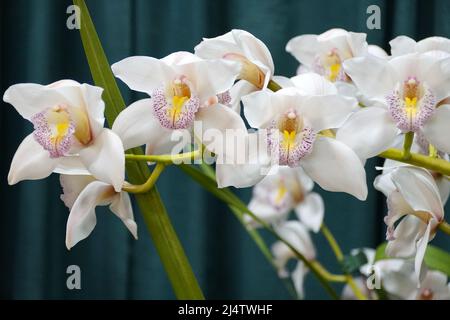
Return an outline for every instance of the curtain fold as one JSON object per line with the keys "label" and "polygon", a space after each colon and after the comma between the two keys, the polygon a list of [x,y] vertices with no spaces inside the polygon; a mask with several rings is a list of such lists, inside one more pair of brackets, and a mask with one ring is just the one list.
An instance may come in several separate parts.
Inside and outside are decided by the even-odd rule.
{"label": "curtain fold", "polygon": [[[33,128],[15,112],[13,107],[2,102],[0,113],[0,201],[0,298],[15,299],[81,299],[94,298],[117,299],[173,299],[173,293],[139,212],[135,210],[140,240],[134,241],[118,219],[106,210],[97,210],[98,223],[92,235],[67,252],[64,242],[68,210],[58,198],[61,192],[57,174],[41,181],[24,181],[15,186],[6,185],[10,162],[19,143]],[[202,0],[185,1],[137,0],[86,0],[109,61],[113,63],[131,55],[146,55],[160,58],[174,51],[184,50],[189,51],[205,37],[214,37],[235,28],[248,30],[267,44],[273,55],[277,74],[293,76],[299,63],[285,51],[286,42],[296,35],[323,32],[330,28],[337,27],[368,34],[368,41],[388,49],[388,41],[397,35],[404,34],[419,39],[433,35],[450,36],[450,2],[443,0],[428,1],[352,0],[335,1],[329,0],[245,0],[216,1]],[[227,207],[209,195],[174,166],[163,172],[158,186],[168,211],[207,298],[260,299],[279,299],[290,298],[282,283]],[[2,94],[11,84],[23,82],[49,83],[66,77],[81,82],[92,82],[78,31],[66,29],[68,0],[16,0],[1,2],[1,38],[0,73]],[[370,195],[365,203],[343,194],[325,192],[316,187],[324,198],[326,206],[325,220],[347,253],[352,248],[367,246],[372,247],[384,240],[385,199],[371,187],[376,173],[373,166],[383,163],[372,158],[366,165]],[[321,235],[315,235],[319,259],[333,271],[339,271],[333,256]],[[373,3],[381,8],[381,30],[368,30],[366,26],[366,8]],[[66,289],[67,267],[73,264],[81,267],[81,290]],[[306,298],[326,298],[325,292],[310,274],[306,282]],[[121,90],[128,104],[143,96],[132,92],[119,81]],[[251,189],[236,191],[246,202],[250,198]],[[439,236],[433,243],[450,247],[449,240]],[[269,242],[274,239],[264,236]]]}

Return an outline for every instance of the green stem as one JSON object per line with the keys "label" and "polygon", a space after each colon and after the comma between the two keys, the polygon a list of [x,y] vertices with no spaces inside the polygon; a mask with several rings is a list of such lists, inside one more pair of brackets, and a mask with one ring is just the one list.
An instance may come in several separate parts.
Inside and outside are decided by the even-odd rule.
{"label": "green stem", "polygon": [[275,92],[282,89],[282,88],[278,83],[271,79],[268,84],[267,88],[272,91]]}
{"label": "green stem", "polygon": [[128,183],[124,183],[122,190],[130,193],[136,194],[140,194],[148,192],[155,184],[165,167],[165,165],[161,163],[157,163],[155,168],[145,183],[138,185],[136,185]]}
{"label": "green stem", "polygon": [[316,270],[321,274],[321,276],[331,282],[347,282],[347,277],[344,275],[336,275],[331,273],[327,270],[317,261],[312,261],[311,264],[315,266]]}
{"label": "green stem", "polygon": [[[341,262],[343,261],[344,257],[343,253],[338,244],[336,240],[331,232],[325,224],[322,224],[321,229],[322,232],[324,236],[328,242],[338,261]],[[360,300],[367,300],[367,298],[361,291],[354,281],[353,277],[349,274],[345,274],[346,281],[354,293],[356,297]]]}
{"label": "green stem", "polygon": [[450,235],[450,224],[445,221],[442,221],[439,225],[439,230],[440,230],[448,235]]}
{"label": "green stem", "polygon": [[192,161],[201,157],[201,150],[196,150],[190,152],[178,154],[156,155],[145,155],[125,154],[126,160],[141,161],[150,162],[167,163],[165,164],[174,163],[182,163],[187,160]]}
{"label": "green stem", "polygon": [[403,159],[406,160],[410,159],[411,155],[411,147],[413,143],[414,137],[414,132],[407,132],[404,137],[403,154]]}
{"label": "green stem", "polygon": [[438,158],[434,158],[427,156],[415,153],[410,153],[409,159],[405,159],[403,150],[395,149],[389,149],[382,153],[378,156],[388,159],[390,159],[409,164],[428,169],[442,174],[446,176],[450,176],[450,162]]}
{"label": "green stem", "polygon": [[[145,222],[173,289],[176,297],[180,299],[205,299],[190,265],[156,188],[151,188],[149,192],[135,195],[136,199]],[[104,89],[102,97],[106,104],[105,113],[109,126],[113,123],[118,114],[124,109],[125,104],[118,87],[90,16],[84,0],[74,0],[74,4],[80,8],[81,20],[80,34],[93,79],[96,85]],[[144,183],[149,175],[149,170],[145,162],[128,162],[126,166],[127,174],[130,181],[135,184]],[[142,154],[142,148],[133,148],[133,153]]]}

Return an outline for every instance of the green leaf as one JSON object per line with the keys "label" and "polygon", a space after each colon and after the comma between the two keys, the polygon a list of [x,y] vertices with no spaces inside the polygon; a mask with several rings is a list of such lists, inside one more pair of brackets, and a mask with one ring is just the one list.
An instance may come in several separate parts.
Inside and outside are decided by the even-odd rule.
{"label": "green leaf", "polygon": [[[135,195],[137,202],[153,241],[173,288],[175,294],[178,299],[204,299],[204,297],[168,215],[156,188],[152,188],[148,193]],[[118,87],[92,21],[87,7],[84,0],[73,0],[74,4],[80,8],[81,20],[80,34],[93,79],[96,85],[104,89],[103,96],[106,106],[105,115],[110,126],[119,113],[126,107]],[[146,181],[150,173],[148,168],[144,162],[127,162],[126,167],[128,179],[135,184],[141,184]],[[135,154],[142,154],[142,148],[135,148],[130,151]]]}
{"label": "green leaf", "polygon": [[[437,270],[442,272],[450,276],[450,254],[447,252],[437,247],[428,244],[425,256],[425,263],[429,269]],[[386,256],[385,251],[387,245],[386,241],[377,247],[375,257],[375,261],[386,259],[390,259],[390,257]]]}

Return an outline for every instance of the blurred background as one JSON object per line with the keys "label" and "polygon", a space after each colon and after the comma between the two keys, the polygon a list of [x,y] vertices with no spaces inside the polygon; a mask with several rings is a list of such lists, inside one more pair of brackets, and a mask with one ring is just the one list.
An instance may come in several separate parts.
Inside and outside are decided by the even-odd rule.
{"label": "blurred background", "polygon": [[[14,186],[7,186],[7,175],[14,152],[24,137],[32,131],[32,126],[20,117],[13,107],[2,102],[0,120],[0,299],[173,299],[174,295],[138,210],[134,212],[139,228],[139,241],[134,241],[119,219],[106,210],[97,210],[98,224],[91,236],[67,252],[64,243],[68,211],[59,198],[61,191],[57,174],[41,181],[26,181]],[[189,51],[205,37],[218,36],[234,28],[245,29],[261,39],[271,50],[278,75],[293,76],[299,63],[284,49],[288,40],[297,35],[309,33],[318,34],[335,27],[368,34],[368,42],[389,49],[388,40],[402,34],[418,39],[435,35],[450,37],[450,2],[445,0],[384,0],[313,0],[237,0],[221,1],[199,0],[86,0],[91,15],[111,64],[130,55],[145,55],[160,58],[174,51],[184,50]],[[214,299],[286,299],[290,296],[274,271],[227,207],[207,193],[174,166],[166,170],[157,183],[168,211],[206,297]],[[0,70],[2,94],[12,84],[23,82],[47,84],[67,77],[82,82],[92,82],[78,31],[66,28],[68,0],[10,0],[0,2],[1,33]],[[351,248],[374,247],[384,240],[385,198],[371,187],[376,174],[374,166],[382,163],[381,159],[372,159],[366,164],[370,197],[363,203],[347,195],[316,190],[324,197],[326,208],[325,220],[347,254]],[[332,271],[340,272],[333,256],[321,234],[314,236],[319,260]],[[66,286],[66,267],[73,264],[81,267],[81,290],[68,290]],[[381,30],[367,30],[367,7],[373,3],[381,7]],[[326,299],[326,294],[315,278],[309,273],[306,283],[306,299]],[[128,103],[142,97],[120,84],[121,90]],[[439,234],[432,244],[450,249],[450,241]],[[249,201],[251,189],[236,190],[245,201]],[[270,244],[273,240],[270,236],[264,235]]]}

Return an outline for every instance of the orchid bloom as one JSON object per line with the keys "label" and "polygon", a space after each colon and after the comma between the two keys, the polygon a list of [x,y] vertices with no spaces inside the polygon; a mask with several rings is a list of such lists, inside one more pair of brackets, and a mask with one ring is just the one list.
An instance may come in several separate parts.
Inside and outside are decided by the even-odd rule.
{"label": "orchid bloom", "polygon": [[[395,161],[387,158],[384,162],[382,169],[383,169],[383,174],[376,177],[375,183],[378,185],[380,191],[384,193],[387,198],[390,193],[396,189],[396,187],[392,181],[391,175],[387,174],[394,168],[403,166],[408,167],[409,165],[402,162]],[[445,176],[437,172],[429,171],[434,180],[439,192],[442,201],[442,205],[445,205],[450,195],[450,180]],[[411,148],[411,151],[428,155],[428,145],[424,146],[418,143],[416,138]]]}
{"label": "orchid bloom", "polygon": [[[357,155],[345,144],[320,133],[324,130],[338,128],[358,105],[356,99],[340,96],[332,83],[315,74],[311,73],[301,75],[292,79],[296,87],[282,89],[276,92],[264,91],[259,91],[243,97],[244,113],[251,127],[267,132],[264,136],[267,141],[269,156],[275,164],[295,168],[300,166],[316,182],[325,190],[347,192],[360,199],[365,199],[367,195],[367,189],[363,165]],[[238,187],[247,186],[250,182],[256,183],[264,177],[258,169],[248,173],[245,167],[223,165],[217,169],[217,177],[224,177],[224,184]]]}
{"label": "orchid bloom", "polygon": [[[375,188],[387,195],[388,215],[384,218],[387,225],[387,237],[388,243],[386,249],[386,253],[388,256],[405,258],[415,256],[415,269],[417,278],[421,276],[421,269],[428,242],[432,240],[436,233],[438,225],[444,220],[444,211],[442,202],[438,188],[433,178],[429,172],[424,169],[407,166],[391,169],[376,179],[374,183]],[[385,182],[389,177],[396,189],[392,189],[390,184]],[[395,226],[398,221],[400,222]]]}
{"label": "orchid bloom", "polygon": [[[286,219],[291,210],[295,210],[300,221],[307,227],[315,232],[318,232],[322,223],[324,214],[324,205],[322,197],[317,193],[311,192],[314,185],[313,181],[305,174],[301,168],[280,167],[275,169],[277,173],[267,175],[262,181],[255,185],[253,192],[253,196],[248,207],[257,217],[268,223],[277,224]],[[251,224],[258,225],[253,219],[249,218]]]}
{"label": "orchid bloom", "polygon": [[450,286],[448,283],[447,275],[439,271],[433,270],[424,270],[424,277],[418,284],[414,269],[414,264],[407,260],[397,259],[384,259],[376,262],[373,267],[376,275],[380,278],[384,290],[391,299],[414,300],[446,300],[450,299]]}
{"label": "orchid bloom", "polygon": [[152,98],[136,101],[119,114],[114,123],[112,128],[121,138],[126,149],[146,144],[146,154],[162,154],[171,152],[174,145],[179,145],[179,141],[171,138],[173,132],[192,129],[194,121],[201,121],[204,130],[216,129],[224,133],[226,129],[234,129],[246,132],[245,124],[238,114],[220,103],[217,95],[226,91],[232,86],[239,72],[239,65],[235,62],[220,60],[204,60],[188,52],[177,52],[159,60],[154,58],[140,56],[130,57],[116,63],[112,67],[114,74],[134,90],[146,93]]}
{"label": "orchid bloom", "polygon": [[137,239],[137,226],[134,220],[133,212],[129,195],[125,191],[116,192],[112,185],[97,180],[93,177],[88,175],[60,175],[60,182],[63,189],[63,193],[60,198],[70,210],[70,214],[67,221],[66,240],[66,246],[69,250],[80,241],[88,237],[93,230],[96,224],[95,206],[109,205],[110,210],[118,217],[122,220],[135,239]]}
{"label": "orchid bloom", "polygon": [[345,60],[355,57],[365,56],[370,53],[376,56],[383,57],[387,56],[383,49],[376,46],[368,46],[365,33],[359,33],[349,32],[343,29],[335,28],[327,31],[319,35],[314,35],[310,34],[298,36],[290,40],[287,44],[286,51],[290,53],[300,62],[303,69],[308,71],[317,73],[323,76],[330,81],[335,82],[351,82],[342,65]]}
{"label": "orchid bloom", "polygon": [[104,103],[101,97],[103,89],[71,80],[63,80],[47,85],[42,85],[29,83],[13,85],[6,90],[3,99],[14,106],[21,116],[34,124],[34,132],[27,136],[20,145],[13,158],[8,178],[9,184],[14,184],[22,180],[29,179],[33,180],[47,177],[53,172],[65,174],[91,174],[100,180],[114,186],[115,191],[120,191],[124,180],[124,150],[120,138],[110,130],[103,127],[104,123]]}
{"label": "orchid bloom", "polygon": [[420,133],[436,148],[446,153],[450,153],[450,128],[448,124],[450,120],[450,105],[438,105],[441,101],[449,96],[450,74],[450,59],[439,59],[434,56],[414,53],[397,57],[390,60],[384,60],[372,57],[362,57],[345,61],[344,66],[346,71],[363,94],[377,101],[377,105],[362,109],[354,113],[346,123],[337,131],[337,139],[347,144],[363,159],[372,157],[392,146],[397,136],[401,133],[411,132]]}
{"label": "orchid bloom", "polygon": [[[297,259],[297,257],[293,251],[284,243],[279,240],[272,245],[272,251],[274,258],[274,263],[278,270],[278,273],[281,278],[286,278],[291,276],[299,298],[302,298],[304,294],[303,285],[304,276],[307,274],[308,270],[303,262],[299,260],[296,267],[292,273],[289,273],[286,267],[287,264],[290,259]],[[307,228],[298,221],[293,220],[291,221],[286,221],[275,228],[276,232],[284,239],[288,242],[309,261],[315,260],[316,255],[315,248],[309,234]]]}
{"label": "orchid bloom", "polygon": [[206,59],[222,59],[240,62],[240,73],[238,78],[246,81],[238,81],[226,94],[229,99],[229,103],[233,110],[239,113],[240,107],[240,98],[245,95],[250,93],[267,87],[269,80],[274,76],[274,64],[270,52],[264,43],[248,32],[243,30],[234,29],[223,35],[213,38],[204,38],[202,42],[195,47],[195,53],[200,57]]}
{"label": "orchid bloom", "polygon": [[426,38],[417,42],[413,39],[409,37],[405,36],[398,36],[389,42],[391,49],[391,53],[394,57],[412,53],[427,53],[437,56],[435,57],[445,58],[450,55],[450,39],[443,37],[437,37],[437,36]]}

